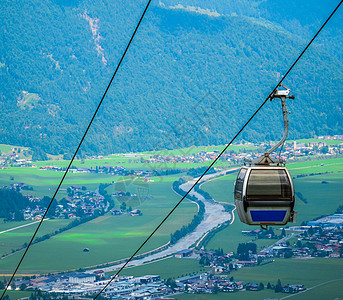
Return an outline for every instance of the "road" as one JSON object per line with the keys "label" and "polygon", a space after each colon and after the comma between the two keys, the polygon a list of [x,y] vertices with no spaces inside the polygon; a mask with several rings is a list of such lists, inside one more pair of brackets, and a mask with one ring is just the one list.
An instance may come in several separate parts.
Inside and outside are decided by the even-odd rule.
{"label": "road", "polygon": [[[311,290],[324,285],[335,282],[340,281],[342,281],[343,279],[341,278],[339,279],[337,279],[324,282],[311,287],[312,288],[308,288],[305,290],[295,294],[293,294],[280,298],[280,300],[286,299],[294,296],[298,296],[300,294],[305,293]],[[338,299],[340,298],[335,298]]]}
{"label": "road", "polygon": [[[2,231],[0,231],[0,235],[1,234],[11,231],[19,229],[25,227],[35,224],[39,223],[40,221],[41,220],[37,221],[23,225],[12,228]],[[48,218],[46,219],[43,220],[46,221],[50,219]]]}
{"label": "road", "polygon": [[[194,231],[188,234],[173,245],[162,251],[155,253],[143,258],[130,261],[125,268],[137,266],[168,257],[182,250],[188,249],[204,236],[208,232],[223,223],[232,220],[232,212],[226,212],[224,206],[218,202],[206,200],[202,195],[193,190],[189,193],[194,196],[199,200],[203,202],[205,207],[205,212],[203,221],[196,227]],[[116,271],[122,267],[125,263],[120,263],[104,268],[96,268],[87,270],[87,273],[91,273],[97,270],[102,270],[106,272]],[[204,176],[200,182],[203,183],[213,178],[223,176],[227,174],[227,172],[235,171],[237,169],[232,169]],[[198,178],[192,180],[187,182],[180,186],[181,190],[188,191]],[[132,253],[136,249],[131,249]]]}
{"label": "road", "polygon": [[273,247],[277,246],[282,243],[285,242],[290,239],[296,237],[300,235],[300,233],[297,234],[293,233],[291,234],[286,236],[279,240],[275,243],[267,247],[260,251],[261,252],[263,252],[270,253]]}

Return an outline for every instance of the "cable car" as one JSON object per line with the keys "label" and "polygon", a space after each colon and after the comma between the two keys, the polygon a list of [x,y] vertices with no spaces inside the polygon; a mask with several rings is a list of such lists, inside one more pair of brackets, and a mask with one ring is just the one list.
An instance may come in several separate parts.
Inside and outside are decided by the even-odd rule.
{"label": "cable car", "polygon": [[294,190],[292,180],[288,171],[285,167],[277,166],[245,166],[241,168],[236,181],[234,195],[237,211],[241,221],[247,224],[254,225],[284,225],[293,219],[294,214],[293,210],[294,206]]}
{"label": "cable car", "polygon": [[283,86],[287,90],[276,90],[271,99],[280,97],[282,104],[285,131],[284,135],[280,142],[278,143],[262,156],[249,162],[249,164],[242,167],[239,172],[235,184],[234,197],[238,215],[242,222],[251,225],[260,225],[263,229],[267,229],[269,225],[284,225],[290,222],[295,222],[296,217],[296,213],[293,209],[295,204],[294,189],[292,179],[286,167],[284,166],[285,162],[280,159],[274,159],[269,155],[283,144],[287,137],[289,124],[287,117],[288,113],[285,102],[286,98],[294,99],[294,96],[288,96],[290,90]]}

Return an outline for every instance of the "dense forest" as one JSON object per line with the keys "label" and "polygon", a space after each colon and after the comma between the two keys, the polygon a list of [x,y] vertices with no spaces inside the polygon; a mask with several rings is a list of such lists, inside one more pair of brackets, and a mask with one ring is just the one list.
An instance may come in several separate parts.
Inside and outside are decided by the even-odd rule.
{"label": "dense forest", "polygon": [[23,211],[26,207],[35,207],[32,203],[18,191],[11,189],[4,188],[0,188],[0,218],[5,218],[5,220],[13,220],[20,221],[24,220]]}
{"label": "dense forest", "polygon": [[[288,68],[335,5],[335,1],[311,1],[311,5],[293,0],[281,1],[223,1],[185,0],[181,5],[175,0],[154,1],[145,18],[115,80],[83,145],[80,153],[97,154],[150,150],[198,145],[220,144],[228,141],[268,94]],[[13,0],[0,3],[1,28],[0,63],[1,88],[0,93],[0,142],[31,147],[38,158],[45,158],[45,153],[58,154],[69,154],[74,151],[106,87],[147,1],[66,0],[28,1]],[[342,103],[343,58],[340,22],[343,14],[339,11],[284,83],[292,89],[296,99],[289,103],[291,128],[289,138],[308,137],[316,135],[341,133],[343,128]],[[240,138],[251,141],[274,140],[281,136],[282,122],[280,103],[269,102]]]}

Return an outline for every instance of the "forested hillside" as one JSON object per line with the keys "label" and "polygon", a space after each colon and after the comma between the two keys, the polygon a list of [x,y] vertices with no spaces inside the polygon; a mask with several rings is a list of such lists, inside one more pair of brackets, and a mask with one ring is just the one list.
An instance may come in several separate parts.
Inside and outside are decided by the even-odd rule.
{"label": "forested hillside", "polygon": [[[168,0],[154,3],[149,10],[82,148],[82,153],[94,154],[135,151],[224,143],[230,139],[258,105],[263,101],[303,48],[311,36],[333,8],[335,1],[311,1],[312,5],[297,5],[295,1],[217,1],[192,0],[182,1]],[[73,152],[115,68],[147,1],[66,0],[28,1],[12,0],[0,3],[1,28],[0,63],[1,84],[0,97],[0,142],[32,147],[37,153],[61,154]],[[296,96],[289,105],[291,112],[290,138],[341,133],[343,128],[342,105],[343,54],[340,23],[342,12],[338,11],[337,16],[310,49],[285,82]],[[247,140],[274,140],[281,136],[282,126],[280,104],[274,101],[266,106],[241,137]]]}

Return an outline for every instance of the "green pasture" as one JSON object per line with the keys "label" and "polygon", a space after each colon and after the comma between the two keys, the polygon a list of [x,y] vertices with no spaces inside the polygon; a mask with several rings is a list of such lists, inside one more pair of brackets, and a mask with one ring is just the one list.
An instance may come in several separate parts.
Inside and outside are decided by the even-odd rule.
{"label": "green pasture", "polygon": [[[29,243],[30,240],[35,230],[39,223],[37,223],[10,231],[2,233],[0,233],[0,257],[3,255],[10,254],[12,251],[22,247],[24,243]],[[45,220],[37,234],[37,238],[42,236],[46,234],[52,233],[60,228],[65,226],[71,222],[71,220],[61,219],[56,219],[52,220]],[[0,224],[0,232],[10,228],[14,228],[21,225],[30,224],[36,221],[26,221],[22,222],[13,222],[13,226],[9,227],[12,222],[6,222],[6,229],[2,229],[2,224]]]}
{"label": "green pasture", "polygon": [[0,144],[0,152],[6,152],[4,153],[11,151],[13,147],[14,148],[23,148],[21,147],[13,146],[5,144]]}
{"label": "green pasture", "polygon": [[333,172],[333,174],[340,174],[343,170],[343,158],[335,158],[333,159],[319,160],[291,163],[287,164],[287,168],[288,168],[292,176],[295,175],[303,174],[316,173]]}
{"label": "green pasture", "polygon": [[[27,297],[30,297],[33,292],[34,291],[21,291],[17,290],[13,291],[10,290],[6,291],[6,295],[8,295],[10,299],[11,300],[15,300]],[[3,290],[0,290],[0,294],[4,293],[3,292]]]}
{"label": "green pasture", "polygon": [[35,222],[31,220],[23,221],[15,221],[5,222],[3,218],[0,218],[0,232],[8,229],[23,225],[33,222]]}
{"label": "green pasture", "polygon": [[[143,276],[149,274],[156,275],[160,275],[163,279],[183,277],[194,273],[204,272],[208,270],[208,268],[204,267],[199,264],[199,260],[193,259],[186,259],[168,258],[156,262],[150,263],[136,267],[128,268],[124,269],[120,274],[122,276],[126,275],[129,276]],[[111,272],[106,275],[112,275],[116,272]]]}
{"label": "green pasture", "polygon": [[[166,183],[149,183],[149,191],[153,198],[145,201],[138,207],[142,212],[142,216],[133,217],[129,215],[113,216],[109,213],[105,215],[60,234],[36,245],[32,246],[22,265],[20,273],[34,273],[38,272],[45,273],[53,271],[60,271],[67,270],[109,262],[128,257],[134,252],[177,202],[179,198],[176,194],[172,192],[169,181]],[[156,248],[168,242],[170,238],[170,234],[184,225],[189,223],[192,219],[197,210],[197,206],[193,203],[189,201],[185,201],[156,233],[141,251],[142,253]],[[0,269],[5,273],[10,273],[19,259],[20,252],[0,261]],[[90,252],[83,252],[83,248],[89,248]]]}
{"label": "green pasture", "polygon": [[[309,221],[317,217],[334,213],[339,205],[343,204],[342,190],[343,182],[343,175],[342,173],[338,179],[335,175],[329,176],[312,176],[294,179],[294,186],[296,191],[302,193],[303,197],[309,202],[306,204],[296,198],[295,210],[298,211],[297,224],[300,225],[304,221]],[[324,178],[327,184],[322,183]]]}

